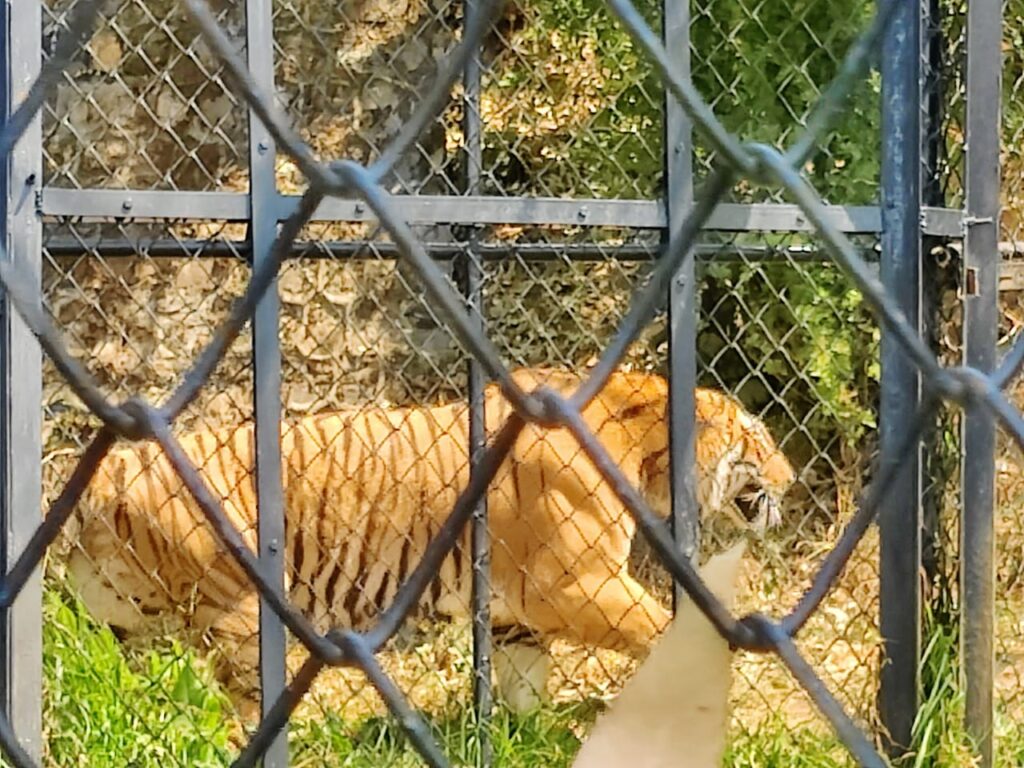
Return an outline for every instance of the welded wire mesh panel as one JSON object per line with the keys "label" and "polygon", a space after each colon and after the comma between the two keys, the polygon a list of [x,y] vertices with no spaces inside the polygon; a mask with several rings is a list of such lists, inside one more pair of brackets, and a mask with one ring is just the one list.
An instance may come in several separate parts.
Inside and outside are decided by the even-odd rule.
{"label": "welded wire mesh panel", "polygon": [[966,74],[967,54],[964,6],[956,0],[941,0],[927,7],[923,27],[922,74],[922,94],[925,117],[923,128],[924,201],[930,205],[957,207],[963,205],[965,184],[964,149]]}
{"label": "welded wire mesh panel", "polygon": [[[1021,557],[1020,527],[1024,522],[1024,488],[1020,471],[1021,451],[1001,434],[997,449],[997,487],[996,562],[997,595],[995,607],[996,647],[995,673],[997,725],[996,735],[998,748],[1010,759],[1019,753],[1024,724],[1024,699],[1021,695],[1021,685],[1024,680],[1024,644],[1021,640],[1021,623],[1024,619],[1024,587]],[[1003,338],[1019,329],[1021,314],[1021,295],[1018,290],[1004,292],[1000,298],[1001,321],[1000,331]],[[1010,396],[1015,403],[1020,403],[1024,394],[1019,385],[1010,389]],[[1005,183],[1012,186],[1013,180],[1007,179]]]}
{"label": "welded wire mesh panel", "polygon": [[[483,288],[486,324],[502,355],[513,365],[552,367],[563,370],[584,370],[593,365],[627,311],[629,298],[649,277],[658,239],[658,232],[613,228],[509,228],[499,228],[479,246],[485,269]],[[533,725],[549,741],[571,726],[578,737],[588,732],[597,711],[593,705],[613,698],[636,669],[636,657],[623,649],[590,642],[567,631],[549,643],[546,674],[540,673],[540,662],[533,667],[515,664],[518,652],[514,645],[498,641],[493,653],[499,674],[518,682],[528,699],[545,699],[551,715]],[[660,315],[631,348],[626,358],[628,367],[637,371],[665,371],[664,315]],[[629,569],[662,605],[671,606],[671,592],[650,580],[650,564],[636,551]],[[607,603],[598,607],[597,627],[605,620],[613,632],[617,620]],[[569,628],[577,624],[573,607],[559,606],[558,622]],[[565,457],[566,472],[578,471],[579,464],[570,454]],[[597,550],[615,535],[611,531],[594,545]],[[549,588],[535,579],[532,588],[544,591]],[[614,519],[623,519],[621,510],[608,510]]]}
{"label": "welded wire mesh panel", "polygon": [[[198,39],[196,27],[176,3],[127,2],[111,4],[88,41],[85,53],[64,70],[43,111],[45,177],[47,184],[59,187],[246,191],[247,185],[245,142],[247,138],[246,113],[225,82],[222,67]],[[64,0],[43,3],[44,47],[47,54],[66,26],[67,16],[76,3]],[[221,3],[217,15],[219,23],[236,35],[244,28],[243,3]]]}
{"label": "welded wire mesh panel", "polygon": [[1024,85],[1024,63],[1021,59],[1020,46],[1024,32],[1024,9],[1011,2],[1006,9],[1004,29],[1004,63],[1002,83],[1004,96],[1002,106],[1003,134],[1002,150],[1003,154],[1002,175],[1003,181],[1001,222],[1003,239],[1011,242],[1021,240],[1021,215],[1023,191],[1018,180],[1022,158],[1020,152],[1020,138],[1024,129],[1018,97]]}
{"label": "welded wire mesh panel", "polygon": [[[283,105],[313,149],[324,158],[346,156],[365,163],[375,159],[403,125],[423,90],[437,77],[439,65],[456,42],[456,32],[461,26],[462,4],[448,0],[415,0],[405,3],[324,3],[277,0],[273,5],[276,80]],[[392,192],[450,194],[459,190],[458,115],[455,102],[420,132],[413,151],[403,158],[390,187]],[[305,183],[300,171],[282,156],[276,170],[281,191],[293,192]]]}
{"label": "welded wire mesh panel", "polygon": [[[502,195],[650,198],[655,195],[661,171],[662,97],[649,65],[644,64],[611,13],[599,3],[547,0],[538,4],[509,3],[485,42],[481,56],[486,68],[478,105],[483,141],[483,192]],[[442,54],[453,46],[463,13],[461,3],[441,2],[348,5],[275,2],[275,41],[278,46],[277,77],[285,103],[315,150],[327,156],[346,155],[365,160],[375,158],[404,121],[417,93],[435,77]],[[465,109],[455,100],[417,140],[415,150],[402,160],[392,190],[410,193],[458,193],[464,162],[460,157]],[[294,188],[302,182],[296,168],[286,162],[278,168],[282,188]],[[657,4],[649,4],[648,17],[656,25],[660,12]]]}
{"label": "welded wire mesh panel", "polygon": [[[452,340],[451,335],[405,267],[394,258],[394,245],[359,224],[349,228],[350,236],[362,230],[364,237],[341,243],[332,236],[338,225],[312,224],[304,234],[301,251],[283,267],[278,285],[282,304],[282,334],[286,417],[374,402],[381,405],[426,404],[465,396],[467,362]],[[447,250],[438,266],[450,275],[455,261],[450,244],[441,243]]]}
{"label": "welded wire mesh panel", "polygon": [[[485,69],[480,98],[480,116],[483,139],[484,191],[492,194],[573,197],[651,198],[659,194],[662,177],[663,96],[652,69],[635,48],[628,35],[605,4],[583,0],[543,0],[539,2],[510,2],[484,50]],[[655,31],[660,27],[661,4],[646,0],[638,6]]]}
{"label": "welded wire mesh panel", "polygon": [[[487,326],[510,364],[521,366],[546,365],[578,370],[594,363],[628,309],[629,296],[648,278],[658,245],[658,232],[617,228],[549,227],[499,227],[480,247],[485,270],[484,290]],[[664,343],[658,355],[658,336],[664,334],[664,316],[659,316],[630,354],[630,364],[652,369],[664,363]]]}
{"label": "welded wire mesh panel", "polygon": [[[879,374],[877,327],[861,296],[806,237],[790,235],[708,235],[720,250],[700,267],[701,322],[698,337],[700,384],[730,390],[768,426],[798,474],[778,524],[756,541],[745,573],[741,600],[762,604],[790,605],[812,571],[817,551],[832,546],[846,522],[855,514],[857,501],[863,494],[875,455]],[[877,535],[873,532],[862,541],[828,600],[802,633],[801,644],[809,660],[863,722],[872,722],[877,688],[875,673],[880,648],[877,627],[878,590]],[[787,733],[786,739],[830,751],[831,737],[811,718],[806,695],[769,658],[742,654],[734,690],[735,753],[756,762],[768,759],[774,734]],[[704,525],[705,548],[714,551],[736,539],[735,522],[723,516]],[[876,258],[874,238],[855,240],[869,264]]]}
{"label": "welded wire mesh panel", "polygon": [[[383,581],[365,568],[375,560],[390,558],[405,546],[404,562],[410,567],[422,556],[421,548],[441,522],[423,528],[409,522],[407,506],[422,500],[417,494],[388,496],[389,481],[414,488],[436,481],[437,506],[453,504],[457,493],[447,474],[468,474],[469,457],[465,450],[448,456],[449,466],[432,460],[432,451],[456,425],[430,407],[466,398],[468,362],[410,274],[394,257],[394,246],[368,228],[348,228],[348,242],[338,249],[338,225],[312,225],[302,234],[303,252],[283,268],[278,289],[283,304],[285,417],[293,422],[318,414],[389,411],[394,416],[387,429],[406,436],[404,460],[389,464],[392,477],[359,490],[369,496],[364,513],[379,517],[373,532],[360,528],[360,515],[338,518],[334,525],[351,526],[345,537],[363,537],[362,572],[347,567],[335,583],[324,578],[327,568],[310,569],[294,563],[291,592],[298,601],[336,594],[335,615],[318,617],[323,626],[368,624],[393,598],[399,582]],[[380,663],[411,703],[429,717],[440,721],[470,707],[472,676],[469,630],[470,602],[468,591],[459,591],[452,564],[438,583],[453,591],[451,610],[460,615],[452,623],[415,617],[379,655]],[[387,706],[369,681],[358,670],[334,669],[321,674],[292,721],[295,760],[353,759],[353,754],[386,754],[389,749],[369,736],[375,730],[386,743],[391,728]],[[378,425],[353,434],[332,430],[328,422],[319,434],[308,464],[315,469],[319,454],[332,454],[338,472],[355,481],[376,462],[374,441],[384,439],[379,452],[392,451]],[[310,472],[297,492],[319,497],[316,475]],[[307,654],[298,644],[289,654],[290,667],[296,671]],[[455,259],[449,242],[439,267],[450,275]],[[430,232],[422,232],[423,242],[431,242]]]}
{"label": "welded wire mesh panel", "polygon": [[[744,575],[743,599],[751,610],[755,604],[786,605],[800,594],[820,549],[831,546],[856,509],[874,453],[878,381],[878,329],[859,293],[805,236],[734,236],[710,234],[700,245],[699,384],[734,395],[766,424],[798,471],[798,484],[790,493],[780,525],[752,541],[755,549]],[[635,232],[582,233],[574,239],[565,232],[514,231],[513,259],[496,263],[488,272],[489,329],[508,357],[523,365],[555,362],[581,368],[594,361],[627,308],[627,297],[650,273],[653,238]],[[844,701],[867,722],[872,717],[879,646],[877,631],[877,538],[864,542],[824,609],[805,630],[806,651],[823,676],[843,693]],[[742,657],[733,695],[735,753],[756,760],[775,734],[792,730],[794,739],[833,746],[826,731],[816,726],[805,694],[769,659],[754,654]],[[569,701],[590,695],[613,696],[636,667],[628,655],[561,643],[555,651],[551,695]],[[627,360],[639,369],[667,370],[667,327],[659,315],[630,350]],[[703,521],[705,557],[747,534],[740,507]],[[671,604],[671,579],[642,539],[635,542],[632,568],[665,604]],[[583,245],[609,254],[604,260],[572,256]],[[874,238],[859,242],[868,260],[876,259]]]}

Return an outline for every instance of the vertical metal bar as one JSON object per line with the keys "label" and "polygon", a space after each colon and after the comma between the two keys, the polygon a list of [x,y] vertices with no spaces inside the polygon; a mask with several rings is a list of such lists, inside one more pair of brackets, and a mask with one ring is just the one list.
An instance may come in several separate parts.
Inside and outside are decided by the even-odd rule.
{"label": "vertical metal bar", "polygon": [[[41,520],[41,358],[37,341],[5,298],[0,304],[0,473],[3,481],[0,496],[0,562],[4,573],[20,554]],[[11,608],[0,613],[0,701],[24,750],[38,761],[42,756],[42,569],[37,569]],[[0,159],[0,236],[10,259],[38,281],[41,275],[41,224],[36,209],[36,194],[41,182],[41,125],[37,117],[8,157]],[[41,3],[37,0],[10,0],[0,5],[0,116],[5,122],[14,107],[24,99],[41,65]]]}
{"label": "vertical metal bar", "polygon": [[[279,339],[279,298],[276,281],[259,302],[253,320],[255,430],[259,555],[268,576],[283,593],[286,545],[280,450],[281,424],[281,357]],[[273,139],[254,113],[249,111],[249,141],[252,261],[254,269],[271,256],[272,244],[277,232],[276,209],[275,149]],[[266,714],[286,684],[286,631],[281,621],[261,597],[260,608],[260,665],[262,712]],[[272,0],[246,0],[247,55],[250,71],[265,93],[274,93]],[[262,764],[266,768],[285,768],[288,762],[287,733],[284,729],[265,753]]]}
{"label": "vertical metal bar", "polygon": [[[943,170],[945,87],[950,74],[944,60],[948,45],[943,34],[944,0],[927,0],[922,25],[922,176],[921,201],[924,206],[945,207],[945,180]],[[921,547],[922,577],[927,585],[936,584],[946,576],[940,571],[940,559],[945,541],[941,533],[944,491],[948,478],[942,462],[943,441],[935,440],[939,426],[938,421],[923,436],[922,471],[922,540]],[[942,296],[951,286],[950,271],[932,259],[923,259],[920,278],[922,285],[920,312],[922,336],[930,342],[936,350],[942,345]],[[928,235],[925,229],[920,252],[931,253],[933,248],[944,245],[946,239]],[[937,604],[932,603],[931,619],[940,619]],[[927,679],[922,679],[922,685],[928,685]],[[931,594],[940,594],[930,589]]]}
{"label": "vertical metal bar", "polygon": [[[490,574],[490,541],[488,527],[487,498],[485,493],[474,512],[471,525],[473,666],[474,672],[474,703],[478,742],[480,746],[479,761],[480,768],[489,768],[493,761],[493,750],[489,731],[493,701],[491,666],[492,646],[490,608],[491,595]],[[465,189],[468,195],[479,195],[481,190],[482,146],[480,107],[481,83],[481,64],[477,52],[468,60],[464,74]],[[485,376],[479,363],[471,355],[468,370],[469,424],[471,472],[475,471],[477,463],[486,445],[484,394]],[[471,229],[465,260],[465,290],[469,305],[480,330],[484,331],[483,308],[483,263],[478,250],[479,229],[475,227]],[[477,0],[464,0],[465,24],[472,24],[480,11]]]}
{"label": "vertical metal bar", "polygon": [[[680,271],[670,285],[668,305],[670,388],[669,409],[672,506],[672,527],[676,541],[687,557],[695,558],[698,553],[700,523],[694,476],[696,433],[694,390],[696,383],[696,337],[697,315],[696,276],[692,262]],[[668,232],[693,206],[693,160],[692,129],[689,119],[676,100],[666,95],[665,108],[665,164]],[[689,0],[663,0],[663,37],[680,77],[690,77],[690,15]],[[680,585],[674,584],[674,603],[678,604],[684,593]]]}
{"label": "vertical metal bar", "polygon": [[[988,374],[995,368],[998,327],[999,220],[1002,5],[1000,0],[974,0],[967,7],[966,180],[967,225],[964,253],[964,363]],[[995,462],[996,427],[984,408],[969,407],[963,416],[962,517],[962,606],[961,639],[966,690],[965,723],[980,751],[982,768],[994,765],[993,715],[995,554],[994,549]]]}
{"label": "vertical metal bar", "polygon": [[[895,461],[901,468],[880,516],[880,622],[883,650],[880,673],[879,714],[886,733],[886,749],[894,756],[904,753],[910,744],[912,727],[918,707],[921,599],[921,456],[920,445],[909,455],[895,455],[919,402],[919,376],[896,340],[883,330],[881,342],[880,462],[883,468]],[[882,229],[881,280],[911,323],[920,325],[920,272],[921,250],[920,213],[921,166],[921,2],[881,1],[901,3],[885,35],[882,53]]]}
{"label": "vertical metal bar", "polygon": [[947,81],[951,76],[944,62],[947,44],[942,26],[945,14],[943,0],[928,0],[924,3],[922,25],[922,60],[925,71],[922,76],[922,101],[924,122],[922,126],[922,180],[921,199],[924,206],[945,207],[942,166],[944,138],[943,133],[943,114],[945,110]]}
{"label": "vertical metal bar", "polygon": [[[475,509],[471,524],[473,631],[474,704],[480,749],[479,766],[489,768],[493,760],[490,726],[493,701],[492,682],[492,645],[490,607],[491,596],[490,569],[491,562],[486,493]],[[480,364],[474,359],[469,364],[470,443],[471,473],[476,471],[476,466],[486,446],[484,395],[486,380]],[[466,287],[471,307],[478,312],[482,309],[482,266],[471,245],[467,260]]]}

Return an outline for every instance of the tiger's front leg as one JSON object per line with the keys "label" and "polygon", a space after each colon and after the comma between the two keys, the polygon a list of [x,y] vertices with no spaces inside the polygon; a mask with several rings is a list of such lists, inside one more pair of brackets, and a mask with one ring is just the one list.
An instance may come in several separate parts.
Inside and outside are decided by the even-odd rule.
{"label": "tiger's front leg", "polygon": [[553,629],[560,624],[565,628],[561,634],[568,634],[569,638],[581,644],[629,652],[636,655],[645,653],[671,622],[671,614],[628,573],[611,574],[599,571],[579,575],[565,575],[550,586],[544,612]]}
{"label": "tiger's front leg", "polygon": [[551,667],[551,658],[546,643],[528,628],[518,626],[507,628],[495,628],[493,632],[494,650],[492,654],[497,697],[514,713],[523,714],[541,706],[549,700],[547,685]]}
{"label": "tiger's front leg", "polygon": [[632,530],[607,509],[594,501],[594,495],[576,494],[581,500],[574,504],[563,493],[553,492],[546,498],[548,515],[539,537],[540,545],[527,564],[526,612],[535,628],[547,635],[561,635],[581,644],[637,653],[644,653],[671,622],[671,613],[628,573],[628,565]]}
{"label": "tiger's front leg", "polygon": [[255,591],[246,595],[228,611],[202,602],[197,606],[195,614],[196,629],[207,634],[211,650],[217,655],[216,676],[225,687],[242,719],[255,719],[259,714],[260,691],[259,662],[259,595]]}

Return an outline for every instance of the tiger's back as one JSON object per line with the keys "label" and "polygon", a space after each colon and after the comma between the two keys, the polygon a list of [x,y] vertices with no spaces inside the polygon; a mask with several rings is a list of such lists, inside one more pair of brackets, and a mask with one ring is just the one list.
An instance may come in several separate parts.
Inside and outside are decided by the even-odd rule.
{"label": "tiger's back", "polygon": [[[284,427],[281,446],[286,533],[286,577],[296,606],[322,627],[331,619],[362,628],[395,594],[398,571],[407,573],[453,505],[468,476],[466,407],[455,405],[428,409],[374,409],[313,416]],[[196,600],[231,611],[250,589],[242,569],[222,551],[201,512],[164,455],[154,444],[141,444],[109,453],[79,504],[82,528],[69,566],[86,603],[98,618],[127,630],[141,630],[147,618],[181,608]],[[238,428],[197,432],[181,437],[181,446],[250,548],[256,551],[255,443],[251,424]],[[460,558],[448,558],[441,577],[452,586],[463,581]]]}

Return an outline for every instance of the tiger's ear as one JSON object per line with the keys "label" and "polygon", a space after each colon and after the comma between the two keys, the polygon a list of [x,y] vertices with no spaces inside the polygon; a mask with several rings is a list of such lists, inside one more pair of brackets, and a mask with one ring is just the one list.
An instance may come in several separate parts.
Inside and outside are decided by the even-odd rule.
{"label": "tiger's ear", "polygon": [[525,391],[530,392],[541,386],[544,386],[564,394],[570,393],[579,385],[580,377],[576,374],[570,372],[548,367],[523,367],[511,370],[511,379]]}

